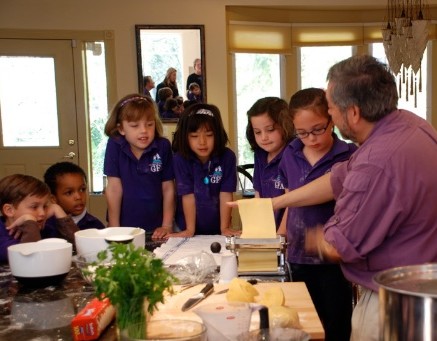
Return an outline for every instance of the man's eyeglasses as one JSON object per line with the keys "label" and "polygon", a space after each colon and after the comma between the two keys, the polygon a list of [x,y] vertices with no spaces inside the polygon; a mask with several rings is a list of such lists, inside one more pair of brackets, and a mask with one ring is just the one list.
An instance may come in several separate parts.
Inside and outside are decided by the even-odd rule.
{"label": "man's eyeglasses", "polygon": [[308,132],[306,131],[302,132],[296,132],[295,135],[297,137],[300,139],[302,139],[306,138],[311,134],[315,136],[321,135],[325,133],[331,121],[331,119],[329,119],[325,126],[321,128],[317,128],[312,130]]}

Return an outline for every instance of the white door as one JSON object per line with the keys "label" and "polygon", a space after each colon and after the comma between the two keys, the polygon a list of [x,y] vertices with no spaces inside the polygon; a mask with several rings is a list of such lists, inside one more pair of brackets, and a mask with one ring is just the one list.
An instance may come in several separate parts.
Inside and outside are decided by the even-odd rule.
{"label": "white door", "polygon": [[70,40],[36,40],[14,39],[0,39],[0,178],[17,172],[42,178],[44,172],[51,164],[61,161],[67,161],[78,162],[77,124],[75,97],[73,53]]}

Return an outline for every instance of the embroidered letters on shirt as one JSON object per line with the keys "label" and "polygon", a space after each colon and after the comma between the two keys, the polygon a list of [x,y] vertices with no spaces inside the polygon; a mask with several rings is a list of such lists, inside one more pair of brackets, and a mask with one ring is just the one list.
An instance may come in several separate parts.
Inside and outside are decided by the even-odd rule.
{"label": "embroidered letters on shirt", "polygon": [[160,156],[157,152],[153,157],[153,160],[151,164],[150,163],[150,168],[151,172],[160,172],[162,168],[162,161]]}
{"label": "embroidered letters on shirt", "polygon": [[219,167],[216,167],[212,175],[211,176],[211,183],[220,183],[221,179],[223,175],[222,169],[221,166],[217,166]]}
{"label": "embroidered letters on shirt", "polygon": [[284,188],[284,186],[281,180],[281,176],[279,174],[274,180],[273,178],[274,184],[274,188],[277,189],[283,190]]}

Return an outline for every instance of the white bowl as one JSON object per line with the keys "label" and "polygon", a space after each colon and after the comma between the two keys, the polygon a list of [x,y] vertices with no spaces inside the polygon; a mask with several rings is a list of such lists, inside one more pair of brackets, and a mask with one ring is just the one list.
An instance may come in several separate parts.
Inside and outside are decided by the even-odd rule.
{"label": "white bowl", "polygon": [[145,241],[146,239],[145,230],[137,227],[109,227],[104,229],[87,229],[79,231],[75,233],[75,238],[77,254],[86,254],[105,250],[109,246],[109,242],[105,239],[112,240],[119,239],[121,240],[128,236],[133,237],[133,244],[137,247],[145,247]]}
{"label": "white bowl", "polygon": [[26,285],[35,286],[42,286],[56,284],[63,280],[68,273],[71,267],[72,257],[72,244],[65,241],[56,241],[52,240],[48,241],[41,240],[41,241],[13,245],[8,247],[8,253],[9,265],[13,276],[20,282]]}

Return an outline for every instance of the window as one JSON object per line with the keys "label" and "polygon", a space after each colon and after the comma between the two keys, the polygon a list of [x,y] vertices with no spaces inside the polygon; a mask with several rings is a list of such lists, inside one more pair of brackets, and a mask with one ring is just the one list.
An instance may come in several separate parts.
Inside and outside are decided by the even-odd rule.
{"label": "window", "polygon": [[[141,45],[148,47],[144,54],[142,54],[142,65],[145,75],[151,75],[156,84],[156,85],[164,80],[168,68],[171,67],[175,68],[178,72],[176,74],[177,79],[176,80],[180,96],[184,95],[185,84],[183,80],[187,75],[183,75],[182,61],[183,57],[181,53],[182,49],[182,38],[181,34],[175,33],[170,33],[160,30],[153,30],[151,34],[144,32],[141,36]],[[156,88],[151,90],[152,99],[156,97]]]}
{"label": "window", "polygon": [[106,149],[107,137],[104,133],[104,127],[108,117],[107,94],[106,68],[105,61],[105,47],[104,42],[85,42],[86,50],[85,55],[87,94],[88,103],[89,123],[91,139],[91,175],[92,179],[89,179],[92,192],[102,192],[104,187],[103,166],[105,150]]}
{"label": "window", "polygon": [[[0,56],[0,63],[0,94],[1,102],[0,106],[3,141],[2,145],[6,147],[43,146],[59,146],[58,115],[57,107],[55,73],[54,58],[48,57],[14,56]],[[23,91],[23,84],[27,85],[33,91]]]}
{"label": "window", "polygon": [[[313,87],[326,89],[326,77],[330,67],[336,63],[352,56],[353,52],[352,46],[316,46],[312,47],[300,47],[300,71],[301,89]],[[334,127],[335,132],[340,139],[344,139],[343,138],[337,127]],[[319,57],[323,55],[323,59]],[[346,140],[348,142],[352,141]]]}
{"label": "window", "polygon": [[237,160],[238,164],[244,164],[253,163],[253,154],[246,139],[247,112],[257,99],[269,96],[273,96],[280,97],[280,55],[276,54],[263,54],[235,53],[235,60],[236,94],[237,110],[236,121],[238,142],[237,143],[238,155]]}
{"label": "window", "polygon": [[311,87],[321,88],[326,89],[326,78],[329,68],[334,64],[353,55],[352,54],[352,46],[314,46],[312,47],[300,47],[300,88],[303,89]]}

